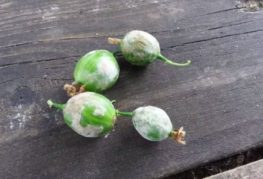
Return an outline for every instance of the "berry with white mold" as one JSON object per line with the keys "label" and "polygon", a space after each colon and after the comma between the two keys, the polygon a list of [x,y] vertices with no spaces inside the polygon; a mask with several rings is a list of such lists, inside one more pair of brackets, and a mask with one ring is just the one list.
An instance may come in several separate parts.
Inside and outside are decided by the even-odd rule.
{"label": "berry with white mold", "polygon": [[116,82],[119,76],[119,66],[115,58],[112,53],[106,50],[95,50],[88,53],[82,57],[80,59],[77,63],[74,70],[74,81],[71,85],[65,83],[64,88],[67,92],[69,96],[73,96],[79,93],[86,91],[101,92],[108,89],[113,86]]}
{"label": "berry with white mold", "polygon": [[161,51],[159,43],[157,39],[152,35],[146,32],[138,30],[134,30],[129,32],[125,35],[123,39],[112,38],[108,38],[108,42],[111,44],[120,46],[121,52],[124,56],[127,61],[134,65],[143,66],[147,65],[151,63],[156,60],[160,60],[170,65],[179,66],[186,66],[190,65],[191,61],[189,60],[185,63],[177,63],[170,60],[161,54]]}
{"label": "berry with white mold", "polygon": [[113,129],[115,123],[118,116],[125,116],[132,117],[132,121],[135,128],[140,135],[144,138],[150,141],[161,141],[169,137],[173,138],[176,141],[181,144],[185,144],[184,138],[185,136],[185,132],[182,127],[178,130],[173,130],[173,127],[169,117],[164,110],[157,107],[151,106],[140,107],[136,109],[132,112],[122,112],[115,109],[111,101],[102,95],[92,92],[85,92],[76,95],[70,98],[66,104],[61,104],[55,103],[49,99],[47,103],[50,107],[54,107],[63,110],[63,114],[65,123],[77,133],[85,137],[97,137],[104,136],[110,133]]}
{"label": "berry with white mold", "polygon": [[123,115],[127,116],[132,117],[132,121],[135,128],[140,135],[144,138],[150,141],[161,141],[168,138],[169,137],[173,138],[175,141],[181,144],[185,144],[184,138],[186,134],[182,127],[178,130],[173,130],[173,126],[169,117],[165,111],[160,108],[152,106],[146,106],[144,107],[140,107],[136,109],[132,112],[117,112],[118,115]]}
{"label": "berry with white mold", "polygon": [[63,110],[63,114],[65,123],[77,133],[85,137],[98,137],[103,136],[109,133],[113,129],[116,119],[116,111],[111,101],[105,97],[99,94],[92,92],[85,92],[76,95],[72,97],[68,100],[66,104],[61,104],[55,103],[49,99],[47,103],[50,107],[54,107]]}

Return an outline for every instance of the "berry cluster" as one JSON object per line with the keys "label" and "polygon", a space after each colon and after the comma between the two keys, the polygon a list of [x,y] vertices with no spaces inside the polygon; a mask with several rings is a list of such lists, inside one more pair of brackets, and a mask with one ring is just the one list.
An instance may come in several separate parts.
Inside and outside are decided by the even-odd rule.
{"label": "berry cluster", "polygon": [[[51,100],[47,102],[50,107],[54,107],[63,111],[63,114],[65,123],[77,133],[85,137],[98,137],[107,135],[111,132],[118,116],[126,116],[132,118],[132,122],[134,127],[142,137],[150,141],[160,141],[170,137],[181,144],[185,144],[184,138],[185,136],[185,132],[182,127],[178,130],[174,130],[170,119],[166,112],[158,107],[150,106],[139,107],[132,112],[124,112],[117,110],[109,99],[99,93],[108,89],[115,84],[119,76],[119,66],[113,53],[106,50],[95,50],[88,53],[81,58],[76,65],[74,71],[74,82],[71,84],[65,84],[64,88],[69,96],[71,97],[66,104],[60,104],[56,103]],[[108,38],[108,43],[120,46],[120,51],[126,60],[133,65],[144,66],[149,64],[156,60],[161,60],[168,64],[176,66],[187,66],[192,62],[190,61],[181,64],[173,62],[162,55],[160,51],[160,47],[159,43],[155,37],[148,33],[143,31],[134,30],[126,34],[123,39]]]}

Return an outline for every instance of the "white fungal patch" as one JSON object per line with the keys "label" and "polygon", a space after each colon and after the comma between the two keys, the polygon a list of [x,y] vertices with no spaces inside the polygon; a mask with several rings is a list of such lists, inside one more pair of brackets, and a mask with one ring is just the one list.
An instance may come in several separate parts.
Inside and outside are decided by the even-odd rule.
{"label": "white fungal patch", "polygon": [[89,92],[85,92],[87,93],[82,93],[71,98],[69,100],[63,112],[65,114],[71,117],[72,121],[71,128],[76,132],[81,135],[85,137],[96,137],[100,136],[101,132],[103,131],[103,127],[102,126],[98,126],[88,125],[84,127],[80,125],[81,115],[81,111],[83,110],[83,106],[86,104],[92,104],[92,103],[94,100],[93,95],[96,93]]}
{"label": "white fungal patch", "polygon": [[123,50],[128,53],[137,52],[141,52],[142,48],[147,54],[156,54],[160,53],[160,47],[159,43],[155,37],[150,34],[146,32],[137,30],[133,30],[126,35],[125,36],[123,40]]}
{"label": "white fungal patch", "polygon": [[22,103],[14,105],[10,104],[7,100],[6,98],[2,98],[1,100],[0,98],[0,107],[1,105],[0,111],[2,119],[3,124],[0,129],[1,136],[0,137],[0,143],[10,142],[16,139],[22,139],[29,136],[36,136],[41,131],[46,130],[40,127],[39,129],[39,124],[42,124],[42,117],[41,119],[42,110],[41,106],[34,102],[29,104],[30,103]]}
{"label": "white fungal patch", "polygon": [[[159,141],[164,139],[167,138],[172,130],[172,124],[169,117],[164,110],[161,109],[153,106],[145,106],[147,107],[142,107],[138,108],[134,111],[134,115],[132,119],[134,126],[139,133],[140,135],[149,140],[154,141]],[[155,132],[157,136],[152,138],[151,133]]]}
{"label": "white fungal patch", "polygon": [[97,70],[91,73],[89,72],[83,72],[81,75],[85,76],[86,80],[87,81],[91,84],[95,84],[97,88],[103,91],[110,87],[117,79],[119,75],[119,69],[116,65],[115,63],[108,59],[102,59],[97,65],[96,70],[97,68]]}
{"label": "white fungal patch", "polygon": [[110,61],[110,62],[109,64],[109,60],[105,59],[103,59],[98,65],[99,72],[104,75],[107,76],[110,81],[111,81],[116,78],[116,77],[118,74],[118,70],[116,69],[116,65]]}
{"label": "white fungal patch", "polygon": [[94,110],[93,115],[99,117],[103,117],[105,114],[107,110],[99,101],[93,99],[89,99],[89,101],[85,103],[85,106],[88,107],[94,108]]}
{"label": "white fungal patch", "polygon": [[101,106],[96,106],[95,111],[93,113],[94,116],[100,116],[101,117],[105,115],[106,109],[100,105]]}
{"label": "white fungal patch", "polygon": [[102,126],[98,126],[88,125],[84,127],[80,125],[79,121],[77,120],[73,120],[72,123],[72,129],[77,133],[80,135],[84,136],[85,137],[99,137],[102,131],[103,131],[103,127]]}
{"label": "white fungal patch", "polygon": [[26,125],[27,122],[32,119],[31,115],[34,108],[35,107],[34,104],[28,106],[24,106],[20,104],[16,106],[12,109],[12,115],[9,115],[8,118],[10,122],[9,123],[9,129],[12,130],[19,129],[24,129]]}
{"label": "white fungal patch", "polygon": [[119,72],[118,67],[116,67],[116,64],[115,64],[111,61],[107,59],[103,59],[99,62],[101,63],[98,63],[97,68],[98,71],[97,72],[99,76],[103,76],[103,77],[99,82],[100,88],[103,90],[107,88],[112,82],[118,78]]}
{"label": "white fungal patch", "polygon": [[[88,53],[79,60],[81,61],[78,62],[74,72],[74,77],[76,81],[82,84],[86,85],[87,90],[94,91],[102,91],[107,89],[113,85],[117,80],[119,75],[119,67],[117,62],[112,53],[106,50],[95,50]],[[88,65],[85,63],[92,63],[92,65]]]}

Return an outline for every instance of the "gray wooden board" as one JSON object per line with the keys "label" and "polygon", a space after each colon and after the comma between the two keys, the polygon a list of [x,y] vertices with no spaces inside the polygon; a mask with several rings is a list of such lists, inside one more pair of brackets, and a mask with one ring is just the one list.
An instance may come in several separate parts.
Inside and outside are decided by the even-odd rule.
{"label": "gray wooden board", "polygon": [[[99,0],[95,1],[79,0],[0,0],[0,122],[0,178],[157,178],[180,172],[202,164],[229,156],[244,150],[262,145],[263,133],[263,11],[247,12],[236,6],[237,2],[228,0],[172,0],[140,1],[131,0],[113,1]],[[106,40],[108,36],[120,37],[132,29],[140,29],[150,32],[157,37],[160,42],[163,54],[174,60],[181,61],[192,59],[192,66],[185,68],[174,68],[157,61],[145,68],[132,67],[120,58],[121,73],[117,84],[104,94],[111,99],[116,99],[116,107],[121,110],[131,110],[144,105],[156,105],[167,111],[175,127],[184,126],[187,132],[187,145],[181,146],[170,140],[157,143],[148,142],[137,134],[129,119],[119,117],[115,130],[107,138],[87,139],[77,135],[63,123],[61,112],[48,109],[45,101],[50,98],[64,103],[68,99],[62,89],[63,84],[72,82],[72,73],[76,60],[86,52],[96,49],[116,50],[117,48],[107,44]]]}
{"label": "gray wooden board", "polygon": [[216,175],[211,176],[204,179],[230,179],[228,178],[235,179],[261,179],[263,175],[263,161],[262,159],[255,162],[250,163],[243,166],[238,167],[234,169],[220,173]]}

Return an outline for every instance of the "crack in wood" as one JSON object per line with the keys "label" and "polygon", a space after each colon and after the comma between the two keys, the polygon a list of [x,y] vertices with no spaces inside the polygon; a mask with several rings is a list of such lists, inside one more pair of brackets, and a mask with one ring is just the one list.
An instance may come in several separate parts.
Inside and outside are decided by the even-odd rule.
{"label": "crack in wood", "polygon": [[24,42],[22,43],[13,44],[5,46],[0,46],[0,49],[11,48],[25,45],[34,44],[38,42]]}
{"label": "crack in wood", "polygon": [[173,48],[181,46],[185,46],[186,45],[198,43],[203,42],[214,40],[219,39],[230,37],[244,35],[253,33],[262,32],[263,32],[263,29],[260,29],[256,30],[250,31],[239,33],[226,35],[222,36],[216,37],[206,39],[191,41],[192,42],[187,42],[182,44],[166,47],[168,48],[163,48],[162,50],[170,49]]}
{"label": "crack in wood", "polygon": [[209,30],[215,30],[227,27],[237,26],[238,25],[245,24],[253,21],[245,21],[243,22],[230,24],[228,25],[224,25],[212,28],[206,29]]}
{"label": "crack in wood", "polygon": [[[163,49],[163,50],[186,45],[201,42],[213,40],[222,38],[234,36],[241,35],[258,32],[263,31],[263,29],[259,29],[259,30],[250,31],[241,33],[225,35],[226,36],[222,36],[206,39],[189,42],[186,42],[180,45],[171,46]],[[41,40],[34,42],[28,42],[17,44],[12,45],[8,46],[4,46],[0,47],[0,49],[3,48],[7,48],[21,46],[30,44],[34,44],[42,42],[46,42],[64,40],[83,39],[84,37],[84,36],[82,37],[69,37],[57,39],[51,39]],[[229,27],[244,24],[252,21],[246,21],[244,22],[238,23],[225,26],[219,26],[214,28],[206,29],[209,30],[214,30],[226,27]],[[171,30],[153,31],[149,31],[149,33],[154,34],[169,32],[174,32],[179,30],[177,29],[171,29]],[[111,36],[110,34],[108,35],[104,35],[98,36],[100,35],[94,36],[87,36],[84,38],[94,38],[103,37],[107,37]],[[78,57],[76,56],[70,56],[73,57]],[[27,62],[21,62],[24,63],[29,63]],[[64,57],[62,58],[66,58],[68,57]],[[9,65],[11,64],[7,64],[7,66]],[[2,66],[0,65],[0,67],[4,67]],[[114,34],[117,36],[119,35]],[[68,58],[70,58],[69,56]],[[41,61],[40,59],[39,61]],[[44,59],[43,61],[45,61]]]}
{"label": "crack in wood", "polygon": [[235,7],[233,8],[225,9],[221,10],[208,13],[205,15],[210,15],[220,13],[222,13],[235,10],[241,9],[244,7]]}
{"label": "crack in wood", "polygon": [[9,82],[14,81],[20,78],[15,78],[17,79],[12,79],[1,82],[0,81],[0,85],[2,85]]}
{"label": "crack in wood", "polygon": [[6,67],[12,66],[14,65],[29,64],[33,63],[46,62],[50,61],[63,60],[69,58],[73,58],[78,57],[80,56],[69,56],[65,57],[61,57],[55,58],[44,59],[33,61],[34,60],[19,62],[11,63],[0,65],[0,69]]}

